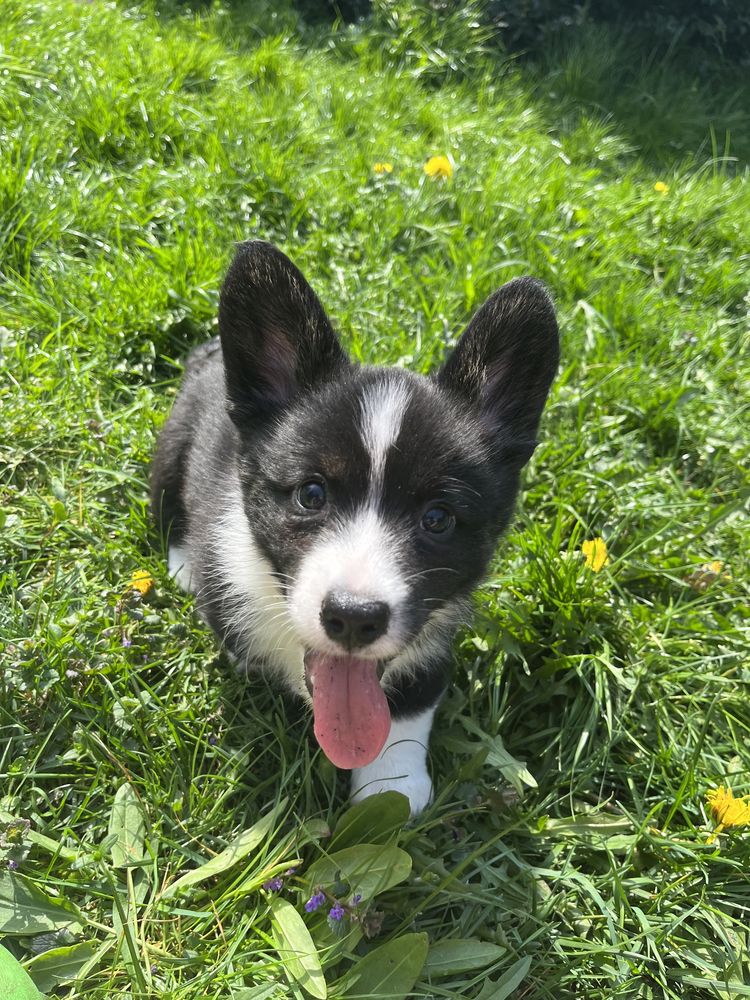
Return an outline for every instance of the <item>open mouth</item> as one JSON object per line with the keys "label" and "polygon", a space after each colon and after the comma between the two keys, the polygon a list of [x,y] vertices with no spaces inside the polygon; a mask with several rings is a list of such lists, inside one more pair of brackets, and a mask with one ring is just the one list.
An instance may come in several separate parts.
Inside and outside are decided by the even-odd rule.
{"label": "open mouth", "polygon": [[315,735],[322,750],[336,767],[346,769],[360,768],[372,762],[382,750],[390,732],[391,718],[387,698],[379,682],[385,666],[382,662],[345,655],[337,656],[309,651],[305,656],[305,680],[312,697]]}

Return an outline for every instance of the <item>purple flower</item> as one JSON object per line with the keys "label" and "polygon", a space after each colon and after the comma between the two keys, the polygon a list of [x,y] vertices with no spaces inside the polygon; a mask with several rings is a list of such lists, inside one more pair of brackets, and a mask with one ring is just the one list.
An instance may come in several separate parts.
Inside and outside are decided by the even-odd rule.
{"label": "purple flower", "polygon": [[121,641],[121,645],[126,648],[132,646],[132,639],[127,636],[123,636]]}
{"label": "purple flower", "polygon": [[16,871],[20,868],[19,863],[16,859],[9,859],[7,862],[8,869],[11,871]]}
{"label": "purple flower", "polygon": [[283,887],[283,880],[279,877],[275,877],[270,879],[263,883],[263,888],[268,891],[275,892],[280,891]]}
{"label": "purple flower", "polygon": [[345,910],[343,906],[337,901],[331,909],[329,913],[329,918],[336,921],[340,921],[345,915]]}
{"label": "purple flower", "polygon": [[354,907],[355,907],[361,902],[362,898],[361,894],[356,894],[352,899],[350,905]]}
{"label": "purple flower", "polygon": [[304,908],[306,912],[310,913],[315,911],[324,904],[326,898],[324,893],[317,890],[305,904]]}

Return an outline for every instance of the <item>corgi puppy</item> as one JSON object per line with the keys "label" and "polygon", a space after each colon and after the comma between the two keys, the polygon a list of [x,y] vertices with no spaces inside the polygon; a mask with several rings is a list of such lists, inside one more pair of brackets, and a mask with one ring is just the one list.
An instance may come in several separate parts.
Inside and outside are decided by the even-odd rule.
{"label": "corgi puppy", "polygon": [[559,360],[558,328],[550,298],[539,280],[519,277],[502,286],[479,308],[442,368],[428,377],[397,368],[362,366],[348,359],[317,296],[295,265],[271,244],[255,241],[239,244],[220,293],[219,336],[189,355],[182,387],[160,437],[152,471],[152,509],[168,546],[169,569],[180,585],[195,595],[199,611],[238,665],[272,671],[287,688],[312,706],[315,738],[335,766],[350,771],[353,799],[390,789],[405,793],[416,815],[432,798],[426,753],[434,715],[451,675],[452,639],[513,511],[521,471],[534,450],[539,421]]}

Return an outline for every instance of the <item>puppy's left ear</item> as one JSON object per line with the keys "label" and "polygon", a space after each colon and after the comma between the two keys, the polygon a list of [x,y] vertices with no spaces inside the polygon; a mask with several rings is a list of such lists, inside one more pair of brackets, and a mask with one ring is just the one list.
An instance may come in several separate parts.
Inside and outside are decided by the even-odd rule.
{"label": "puppy's left ear", "polygon": [[559,333],[552,302],[542,282],[526,277],[512,280],[497,291],[481,306],[462,335],[454,351],[437,374],[438,382],[474,407],[497,455],[520,469],[529,459],[536,445],[536,433],[543,408],[559,363]]}
{"label": "puppy's left ear", "polygon": [[334,376],[348,361],[319,300],[297,267],[277,247],[262,241],[250,241],[239,244],[221,290],[219,312],[219,326],[224,362],[229,414],[240,428],[268,417],[291,402],[299,394]]}

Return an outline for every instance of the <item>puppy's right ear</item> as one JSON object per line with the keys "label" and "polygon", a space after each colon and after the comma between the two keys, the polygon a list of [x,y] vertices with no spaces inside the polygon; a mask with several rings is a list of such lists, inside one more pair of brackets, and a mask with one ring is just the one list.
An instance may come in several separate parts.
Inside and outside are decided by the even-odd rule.
{"label": "puppy's right ear", "polygon": [[299,394],[330,378],[349,362],[317,297],[301,273],[279,249],[264,241],[250,241],[239,244],[221,290],[219,310],[219,326],[224,362],[229,414],[239,428],[270,415],[290,402]]}
{"label": "puppy's right ear", "polygon": [[521,468],[529,459],[536,444],[536,432],[551,383],[557,370],[560,353],[558,327],[552,302],[542,283],[531,277],[513,279],[494,293],[478,310],[461,337],[454,351],[437,374],[438,382],[473,406],[495,454],[507,464]]}

